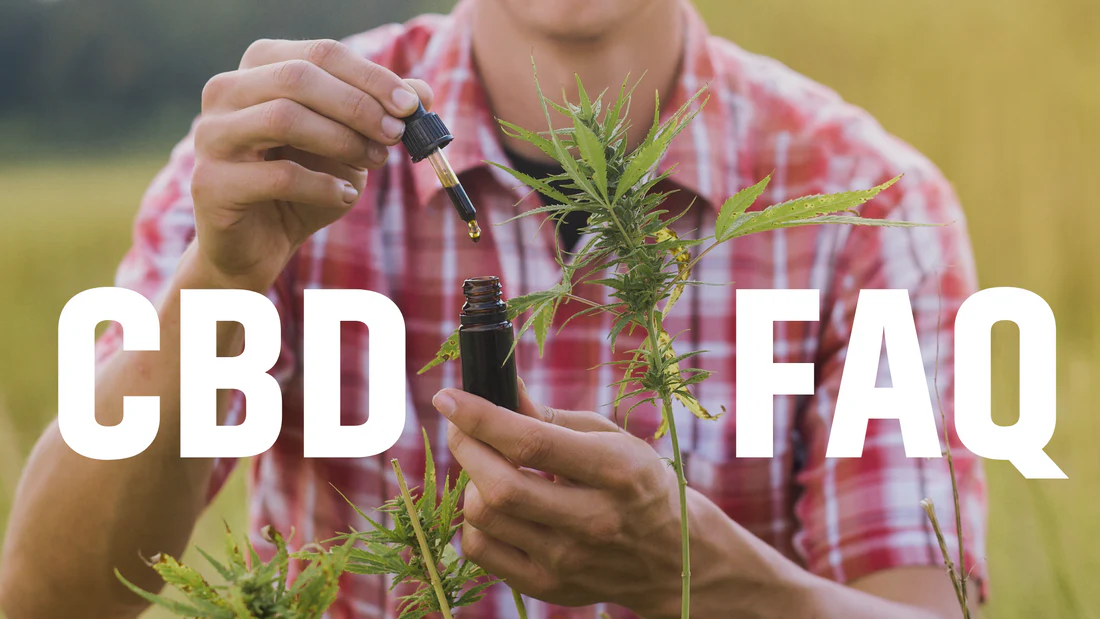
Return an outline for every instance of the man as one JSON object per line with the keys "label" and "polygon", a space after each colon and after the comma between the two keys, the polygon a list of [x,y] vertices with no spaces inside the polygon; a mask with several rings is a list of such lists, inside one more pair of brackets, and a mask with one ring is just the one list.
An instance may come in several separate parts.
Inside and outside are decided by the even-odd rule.
{"label": "man", "polygon": [[[458,138],[446,151],[486,224],[503,222],[524,193],[482,161],[545,166],[541,153],[497,133],[494,116],[537,130],[545,125],[530,78],[533,52],[547,93],[581,76],[590,93],[618,86],[626,75],[643,76],[630,115],[632,144],[641,140],[653,114],[653,90],[671,110],[706,83],[712,100],[673,145],[662,168],[678,162],[672,207],[694,203],[680,230],[706,234],[724,197],[774,171],[770,203],[810,193],[867,187],[904,172],[904,181],[865,207],[867,215],[955,224],[913,231],[836,226],[795,229],[741,239],[709,254],[696,272],[702,280],[748,288],[787,287],[821,289],[821,321],[777,323],[776,362],[814,362],[816,395],[776,398],[774,459],[734,458],[735,415],[703,422],[677,412],[691,491],[693,617],[932,618],[960,615],[919,501],[930,496],[944,509],[952,503],[946,461],[904,458],[897,422],[871,422],[862,460],[823,458],[855,305],[860,288],[908,288],[929,372],[938,361],[945,404],[951,401],[953,314],[975,285],[969,246],[955,196],[935,167],[834,94],[778,64],[709,36],[696,11],[679,0],[546,2],[467,0],[446,17],[430,16],[374,30],[346,41],[260,41],[248,48],[239,70],[213,77],[204,90],[202,115],[148,192],[136,221],[134,245],[119,270],[118,283],[157,300],[162,322],[161,352],[120,354],[117,328],[101,339],[96,403],[101,424],[119,420],[123,395],[160,395],[163,417],[158,440],[140,456],[117,462],[88,461],[71,453],[52,426],[34,450],[13,512],[0,577],[0,604],[12,619],[134,617],[143,605],[114,581],[113,567],[147,588],[158,582],[137,555],[182,551],[198,515],[226,477],[232,462],[178,459],[179,290],[190,288],[236,288],[268,293],[283,315],[283,354],[273,373],[284,387],[284,424],[278,444],[253,461],[251,523],[296,531],[295,543],[322,539],[359,522],[329,483],[362,507],[373,507],[397,493],[381,457],[353,461],[302,459],[300,322],[303,290],[316,287],[373,289],[392,297],[406,315],[411,403],[408,428],[392,452],[416,476],[421,425],[436,443],[440,467],[464,466],[472,476],[462,543],[465,552],[521,592],[548,602],[529,602],[532,617],[679,617],[679,513],[664,440],[652,445],[607,420],[613,374],[607,366],[607,316],[585,317],[550,339],[543,358],[525,342],[516,353],[526,384],[520,416],[458,391],[454,366],[415,376],[456,322],[463,278],[498,273],[510,297],[554,284],[553,228],[531,220],[486,228],[481,244],[469,243],[429,167],[412,164],[399,147],[402,122],[420,100],[438,112]],[[701,403],[715,410],[734,403],[734,307],[731,287],[691,288],[666,324],[694,348],[708,350],[699,363],[716,374],[697,389]],[[984,488],[979,464],[952,436],[972,583],[983,583]],[[366,329],[349,323],[343,328],[342,397],[345,424],[362,423],[367,412]],[[396,602],[381,579],[346,576],[332,618],[391,617]],[[499,586],[463,617],[514,617],[507,591]],[[631,416],[629,431],[651,438],[659,415],[644,407]],[[218,335],[222,354],[235,354],[243,340],[238,325],[225,324]],[[220,403],[229,424],[244,411],[228,396]],[[518,472],[517,464],[556,475],[555,479]]]}

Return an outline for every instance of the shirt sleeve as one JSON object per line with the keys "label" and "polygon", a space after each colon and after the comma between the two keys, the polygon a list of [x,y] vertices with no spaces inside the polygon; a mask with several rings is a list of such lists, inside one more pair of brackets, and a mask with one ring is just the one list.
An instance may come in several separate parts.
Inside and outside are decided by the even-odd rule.
{"label": "shirt sleeve", "polygon": [[[952,559],[957,562],[958,547],[953,506],[953,494],[947,459],[906,458],[897,420],[870,420],[861,458],[825,458],[826,451],[857,300],[861,289],[908,289],[942,450],[943,429],[938,412],[940,404],[947,422],[962,512],[966,572],[980,584],[984,598],[987,584],[984,543],[987,510],[984,477],[979,459],[961,444],[954,430],[954,318],[961,304],[977,289],[973,259],[962,211],[949,184],[934,169],[911,174],[867,206],[863,216],[948,225],[918,228],[845,227],[830,289],[822,292],[822,333],[816,362],[817,386],[798,424],[805,441],[807,459],[796,478],[803,491],[794,508],[801,527],[794,540],[810,571],[838,582],[850,582],[880,570],[908,566],[944,566],[940,546],[920,502],[926,498],[933,499]],[[884,350],[880,358],[878,385],[889,385],[889,363]]]}
{"label": "shirt sleeve", "polygon": [[[136,291],[156,305],[167,290],[182,255],[195,236],[194,206],[191,194],[191,180],[195,160],[193,130],[172,150],[168,163],[157,174],[144,194],[134,221],[131,245],[117,268],[114,285]],[[292,323],[288,315],[290,287],[284,276],[267,295],[277,308],[283,323],[283,344],[279,360],[271,372],[285,386],[295,365],[291,333]],[[118,323],[110,323],[96,343],[97,364],[101,365],[113,355],[122,353],[122,329]],[[234,459],[216,459],[207,500],[216,495],[235,466]],[[225,421],[226,425],[238,424],[244,417],[244,399],[239,392],[234,392]]]}

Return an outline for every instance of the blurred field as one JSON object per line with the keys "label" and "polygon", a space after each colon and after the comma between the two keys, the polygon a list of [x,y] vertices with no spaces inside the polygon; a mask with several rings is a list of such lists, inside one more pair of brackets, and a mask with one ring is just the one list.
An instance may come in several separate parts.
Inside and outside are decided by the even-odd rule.
{"label": "blurred field", "polygon": [[[99,161],[57,161],[13,165],[0,169],[0,210],[5,225],[0,226],[0,290],[5,291],[0,304],[0,506],[0,526],[6,526],[10,500],[18,479],[17,474],[35,439],[54,414],[56,403],[57,318],[67,300],[84,289],[111,284],[114,269],[129,243],[130,222],[141,194],[166,155],[151,158]],[[223,519],[239,532],[244,533],[244,478],[239,472],[201,521],[194,542],[206,549],[222,548]],[[192,551],[185,557],[200,565],[202,558]],[[148,619],[168,617],[165,613],[150,611]]]}
{"label": "blurred field", "polygon": [[[989,462],[991,512],[988,548],[993,591],[988,615],[996,619],[1041,617],[1100,618],[1100,590],[1091,579],[1100,569],[1100,418],[1094,412],[1100,389],[1100,214],[1094,186],[1100,163],[1100,6],[1095,0],[994,0],[899,2],[876,0],[738,0],[697,1],[714,33],[726,36],[748,49],[774,57],[839,91],[845,98],[872,111],[887,128],[916,146],[938,164],[955,184],[966,210],[982,286],[1018,286],[1039,293],[1053,307],[1059,330],[1059,425],[1047,451],[1069,476],[1068,482],[1024,480],[1008,463]],[[994,328],[994,419],[1006,425],[1017,419],[1016,329]]]}
{"label": "blurred field", "polygon": [[[931,156],[955,183],[966,208],[983,286],[1018,286],[1040,293],[1053,307],[1059,326],[1059,425],[1048,452],[1069,475],[1069,481],[1025,481],[1009,464],[990,462],[991,521],[988,546],[994,596],[987,615],[995,619],[1100,618],[1100,595],[1090,577],[1100,571],[1100,418],[1093,413],[1100,389],[1100,217],[1092,185],[1100,162],[1100,9],[1093,0],[970,2],[927,1],[919,3],[848,0],[820,3],[807,0],[698,1],[714,32],[728,36],[746,48],[777,57],[875,113],[885,126]],[[168,153],[157,156],[24,162],[0,167],[0,466],[0,526],[4,525],[19,466],[56,406],[56,321],[63,304],[81,289],[110,284],[112,271],[128,244],[130,219],[146,184]],[[1012,330],[995,330],[995,405],[999,423],[1016,419],[1016,342]],[[205,517],[195,541],[215,547],[223,517],[239,529],[243,521],[243,485],[239,475]]]}

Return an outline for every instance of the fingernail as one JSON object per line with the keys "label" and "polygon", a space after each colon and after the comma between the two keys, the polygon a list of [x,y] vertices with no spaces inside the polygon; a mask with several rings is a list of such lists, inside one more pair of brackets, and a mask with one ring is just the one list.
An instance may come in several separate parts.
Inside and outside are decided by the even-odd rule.
{"label": "fingernail", "polygon": [[527,389],[524,381],[521,377],[517,377],[517,380],[520,388],[523,393],[525,394],[527,393]]}
{"label": "fingernail", "polygon": [[405,130],[405,123],[398,119],[387,115],[381,119],[381,125],[383,133],[388,137],[395,140],[401,137]]}
{"label": "fingernail", "polygon": [[402,110],[408,110],[411,114],[416,108],[419,100],[417,95],[412,91],[406,88],[397,87],[393,92],[391,96],[391,100],[396,107]]}
{"label": "fingernail", "polygon": [[444,391],[439,391],[434,397],[432,401],[436,409],[447,417],[450,418],[454,411],[456,406],[455,400],[448,394]]}
{"label": "fingernail", "polygon": [[380,165],[385,162],[388,156],[388,149],[383,145],[376,143],[371,143],[368,148],[369,150],[368,155],[374,163]]}
{"label": "fingernail", "polygon": [[357,189],[349,182],[344,182],[342,192],[343,201],[347,204],[352,204],[357,200],[359,193]]}

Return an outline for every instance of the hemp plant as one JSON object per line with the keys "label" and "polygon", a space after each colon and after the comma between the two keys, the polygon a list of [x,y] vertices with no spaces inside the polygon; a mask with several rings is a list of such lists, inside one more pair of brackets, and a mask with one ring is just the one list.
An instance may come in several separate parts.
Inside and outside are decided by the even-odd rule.
{"label": "hemp plant", "polygon": [[[130,582],[115,569],[116,577],[133,592],[147,601],[180,616],[207,619],[320,619],[336,599],[340,576],[350,555],[353,539],[339,547],[319,552],[290,553],[282,535],[269,525],[262,530],[262,537],[277,548],[270,562],[262,561],[246,538],[244,552],[234,539],[227,526],[225,551],[229,559],[223,564],[201,549],[199,551],[225,581],[225,585],[210,585],[199,572],[166,554],[153,556],[150,565],[166,583],[182,593],[185,601],[178,601],[145,591]],[[309,565],[301,572],[292,585],[288,585],[289,564],[292,559],[309,559]]]}
{"label": "hemp plant", "polygon": [[[227,565],[198,549],[227,583],[212,587],[196,570],[167,555],[157,555],[150,563],[165,582],[184,594],[183,603],[145,591],[129,582],[116,570],[118,579],[140,597],[177,615],[205,619],[319,619],[337,598],[342,573],[386,575],[392,576],[392,589],[404,583],[416,585],[414,591],[400,599],[399,619],[418,619],[437,612],[450,619],[452,609],[470,605],[483,598],[485,589],[496,583],[482,568],[460,556],[451,544],[461,522],[459,503],[469,479],[464,471],[453,484],[445,477],[437,499],[437,481],[430,446],[425,433],[425,477],[418,499],[413,499],[397,459],[391,460],[401,492],[378,509],[393,520],[392,527],[375,520],[348,501],[355,511],[372,526],[372,531],[342,533],[323,545],[311,544],[296,553],[290,553],[283,537],[271,527],[264,527],[263,538],[277,548],[272,560],[264,564],[246,538],[246,556],[227,531]],[[287,586],[290,560],[308,561],[308,566]]]}
{"label": "hemp plant", "polygon": [[[706,102],[704,87],[662,122],[658,99],[651,127],[642,142],[631,149],[628,144],[628,112],[633,90],[625,81],[614,99],[605,105],[606,92],[591,100],[577,76],[578,102],[552,102],[543,94],[536,75],[535,86],[548,126],[546,131],[534,131],[500,120],[505,135],[533,144],[559,164],[563,172],[538,179],[491,161],[526,186],[548,198],[553,203],[521,213],[512,219],[543,215],[559,227],[567,214],[578,211],[588,214],[588,223],[581,231],[591,236],[575,253],[557,247],[556,256],[562,272],[562,280],[550,289],[511,299],[507,304],[513,320],[525,315],[518,335],[532,329],[541,354],[560,304],[572,300],[587,306],[575,316],[606,312],[615,319],[607,337],[613,352],[621,332],[645,334],[643,342],[618,364],[624,372],[617,385],[616,407],[626,398],[640,397],[627,413],[643,403],[658,406],[662,419],[656,438],[669,435],[679,494],[682,562],[681,618],[689,619],[690,555],[685,477],[672,403],[676,399],[700,419],[715,419],[692,394],[692,387],[708,378],[709,371],[683,365],[703,351],[675,352],[675,338],[663,325],[685,288],[703,283],[692,279],[692,270],[709,251],[734,238],[791,227],[818,224],[913,226],[913,223],[863,218],[852,211],[895,183],[897,178],[873,188],[826,195],[812,195],[755,210],[749,210],[768,187],[769,176],[724,201],[709,236],[691,239],[678,237],[671,226],[688,211],[673,213],[661,206],[672,192],[657,189],[675,170],[656,171],[672,140],[692,121]],[[581,283],[597,283],[608,288],[609,303],[596,301],[573,294]],[[434,360],[419,372],[458,357],[457,332],[444,343]],[[555,129],[551,109],[566,120],[566,126]]]}
{"label": "hemp plant", "polygon": [[459,503],[469,479],[464,470],[452,485],[449,475],[445,478],[437,500],[437,479],[430,445],[425,432],[424,441],[426,456],[424,482],[418,498],[414,500],[397,459],[390,460],[400,488],[400,495],[383,504],[378,510],[392,518],[393,526],[389,527],[373,519],[352,504],[356,512],[373,527],[373,531],[362,533],[354,531],[336,537],[336,541],[358,543],[351,551],[345,571],[355,574],[392,575],[392,589],[403,583],[416,584],[414,592],[403,597],[398,609],[400,619],[418,619],[434,612],[442,613],[444,619],[451,619],[453,609],[473,604],[482,598],[486,589],[497,582],[476,564],[459,555],[451,543],[461,524]]}

